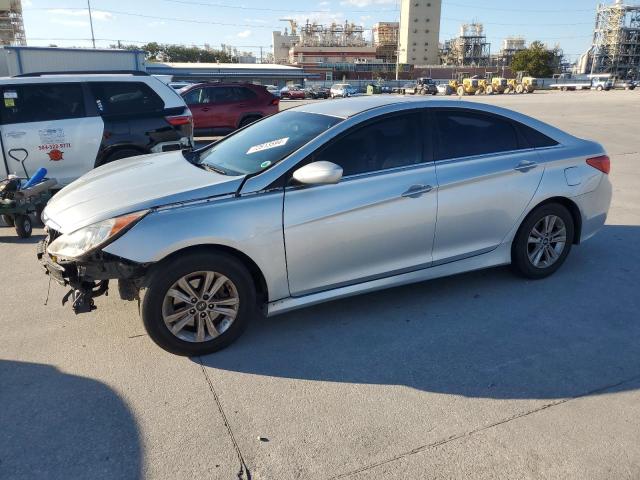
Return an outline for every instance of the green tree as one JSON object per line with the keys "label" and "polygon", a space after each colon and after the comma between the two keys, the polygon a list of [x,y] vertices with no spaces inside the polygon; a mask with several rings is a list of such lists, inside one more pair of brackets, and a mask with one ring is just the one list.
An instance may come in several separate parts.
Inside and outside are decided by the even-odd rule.
{"label": "green tree", "polygon": [[204,49],[196,47],[188,47],[179,45],[165,44],[160,44],[156,42],[152,42],[142,45],[111,45],[112,48],[118,48],[130,50],[141,50],[145,51],[147,60],[152,62],[156,61],[177,62],[202,63],[230,63],[235,61],[231,56],[222,50],[208,49]]}
{"label": "green tree", "polygon": [[526,71],[530,75],[537,77],[550,77],[555,73],[559,73],[560,65],[562,58],[562,54],[559,48],[549,49],[540,41],[533,41],[529,47],[516,53],[513,58],[511,65],[512,71]]}

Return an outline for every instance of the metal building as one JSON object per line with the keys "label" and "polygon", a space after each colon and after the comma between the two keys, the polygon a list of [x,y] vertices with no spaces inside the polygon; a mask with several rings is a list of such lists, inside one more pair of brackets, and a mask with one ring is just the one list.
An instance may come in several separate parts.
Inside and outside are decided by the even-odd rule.
{"label": "metal building", "polygon": [[627,5],[621,0],[616,0],[615,4],[611,5],[600,4],[597,9],[593,43],[591,54],[591,73],[609,73],[613,76],[620,78],[640,78],[640,5]]}
{"label": "metal building", "polygon": [[487,41],[483,25],[479,23],[463,24],[460,29],[460,35],[453,39],[446,41],[443,51],[443,63],[447,65],[460,66],[487,66],[491,64],[490,45]]}
{"label": "metal building", "polygon": [[0,45],[26,45],[26,39],[22,14],[22,9],[21,0],[0,0]]}
{"label": "metal building", "polygon": [[135,51],[111,49],[96,49],[45,47],[8,46],[0,47],[0,76],[12,76],[29,73],[40,72],[126,70],[145,70],[145,52],[140,50]]}

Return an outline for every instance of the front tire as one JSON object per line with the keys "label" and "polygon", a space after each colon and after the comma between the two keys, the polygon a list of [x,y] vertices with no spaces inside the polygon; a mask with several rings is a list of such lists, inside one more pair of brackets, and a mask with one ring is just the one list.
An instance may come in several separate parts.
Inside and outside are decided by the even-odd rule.
{"label": "front tire", "polygon": [[549,276],[559,269],[566,259],[571,249],[574,236],[574,221],[569,211],[562,205],[554,203],[540,206],[528,215],[520,227],[512,245],[512,269],[519,275],[532,279],[541,279]]}
{"label": "front tire", "polygon": [[256,315],[256,292],[254,282],[246,267],[234,257],[221,253],[206,253],[198,252],[177,257],[156,267],[150,274],[150,280],[141,305],[141,313],[144,326],[151,339],[164,350],[177,355],[190,356],[209,354],[227,347],[242,334],[252,316]]}

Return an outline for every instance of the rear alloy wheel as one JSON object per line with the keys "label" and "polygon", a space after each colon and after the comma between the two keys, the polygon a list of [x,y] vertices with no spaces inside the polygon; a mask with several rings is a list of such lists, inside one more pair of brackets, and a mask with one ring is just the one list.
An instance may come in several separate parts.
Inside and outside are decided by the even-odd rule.
{"label": "rear alloy wheel", "polygon": [[540,207],[533,211],[522,224],[517,234],[512,247],[512,266],[516,272],[528,278],[535,279],[543,278],[552,274],[563,264],[571,249],[574,232],[574,224],[572,216],[566,208],[559,204],[548,204]]}
{"label": "rear alloy wheel", "polygon": [[256,296],[252,278],[244,265],[232,256],[221,254],[198,253],[176,258],[158,268],[153,272],[142,303],[142,319],[147,332],[154,342],[164,349],[177,355],[192,356],[212,353],[226,347],[242,334],[250,318],[256,312]]}

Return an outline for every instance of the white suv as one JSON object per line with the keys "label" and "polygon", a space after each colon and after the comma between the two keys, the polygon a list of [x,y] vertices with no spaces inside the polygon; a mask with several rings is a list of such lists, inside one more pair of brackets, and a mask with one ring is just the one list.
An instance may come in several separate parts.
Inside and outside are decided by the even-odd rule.
{"label": "white suv", "polygon": [[94,168],[118,159],[150,153],[191,148],[193,144],[193,123],[191,113],[183,100],[174,90],[158,79],[143,72],[115,73],[101,73],[97,74],[47,73],[26,75],[0,79],[0,89],[3,101],[0,105],[0,128],[3,158],[0,162],[0,179],[11,173],[28,177],[41,167],[46,167],[49,178],[55,178],[62,187]]}

